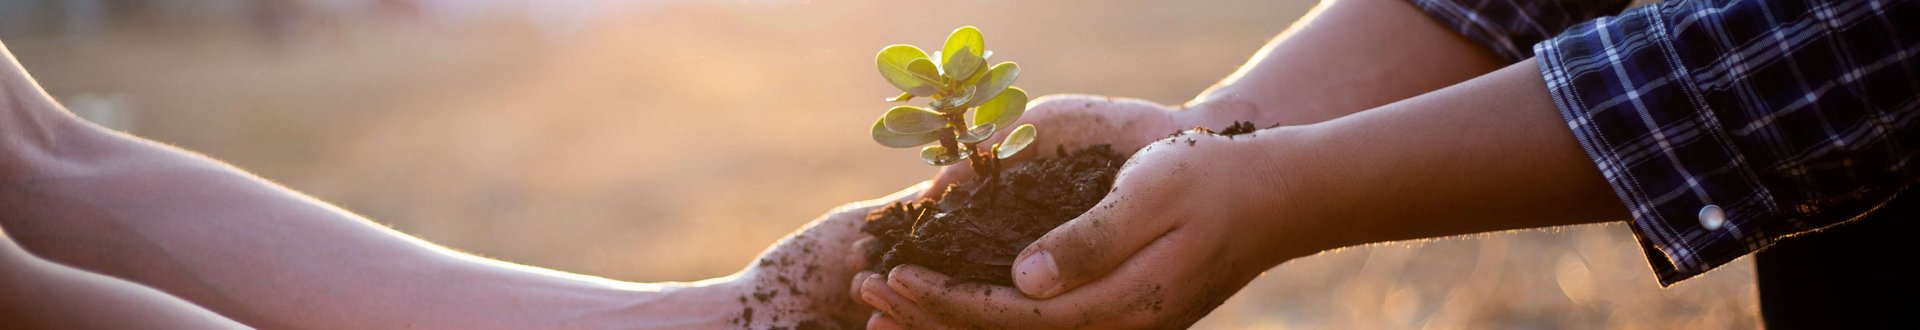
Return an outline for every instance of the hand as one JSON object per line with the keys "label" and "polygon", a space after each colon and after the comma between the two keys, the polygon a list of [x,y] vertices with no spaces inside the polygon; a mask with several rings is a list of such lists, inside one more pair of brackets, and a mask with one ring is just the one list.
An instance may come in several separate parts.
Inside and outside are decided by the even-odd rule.
{"label": "hand", "polygon": [[866,237],[860,230],[868,213],[874,208],[919,195],[928,184],[924,182],[881,198],[847,204],[835,209],[772,246],[744,270],[714,286],[723,290],[707,294],[724,295],[724,299],[736,299],[744,305],[732,324],[754,329],[774,327],[802,328],[803,323],[836,324],[857,327],[865,322],[871,309],[848,298],[848,278],[866,267],[863,258],[846,258],[842,256],[855,255],[854,241]]}
{"label": "hand", "polygon": [[1285,260],[1319,251],[1321,242],[1281,234],[1308,232],[1285,227],[1283,221],[1263,221],[1286,213],[1289,204],[1278,192],[1286,185],[1275,180],[1281,160],[1272,144],[1283,129],[1271,129],[1230,138],[1192,132],[1152,143],[1132,157],[1116,179],[1115,190],[1089,212],[1048,233],[1022,252],[1015,262],[1014,279],[1019,289],[974,283],[947,285],[947,277],[917,266],[901,266],[884,275],[865,273],[856,278],[856,296],[887,314],[870,320],[870,328],[906,327],[1087,328],[1151,328],[1185,326],[1197,321],[1261,272]]}
{"label": "hand", "polygon": [[[1115,151],[1125,154],[1131,153],[1150,142],[1191,126],[1192,120],[1186,119],[1189,112],[1143,100],[1085,95],[1050,95],[1035,100],[1029,108],[1013,126],[1030,123],[1037,127],[1038,135],[1032,145],[1007,161],[1008,165],[1055,152],[1056,148],[1064,147],[1069,151],[1092,145],[1110,144]],[[971,178],[974,174],[973,169],[965,162],[943,168],[934,178],[932,188],[924,193],[935,198],[944,193],[947,186]],[[980,144],[986,146],[1002,141],[1011,130],[1002,130]]]}

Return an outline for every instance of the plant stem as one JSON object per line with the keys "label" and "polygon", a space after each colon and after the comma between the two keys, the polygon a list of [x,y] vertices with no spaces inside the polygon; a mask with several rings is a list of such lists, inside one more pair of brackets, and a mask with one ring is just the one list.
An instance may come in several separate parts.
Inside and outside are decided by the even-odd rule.
{"label": "plant stem", "polygon": [[[970,143],[963,143],[966,149],[951,149],[962,153],[967,157],[970,165],[978,176],[989,177],[998,171],[992,155],[988,152],[983,152],[979,147],[979,141]],[[970,135],[970,130],[965,123],[964,111],[955,111],[947,116],[948,125],[955,136],[961,136]]]}

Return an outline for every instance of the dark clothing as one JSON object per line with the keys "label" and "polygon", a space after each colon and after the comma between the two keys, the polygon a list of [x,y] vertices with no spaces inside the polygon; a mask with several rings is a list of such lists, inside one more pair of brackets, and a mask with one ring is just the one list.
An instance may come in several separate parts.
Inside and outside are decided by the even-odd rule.
{"label": "dark clothing", "polygon": [[1855,221],[1830,227],[1821,231],[1782,239],[1767,249],[1755,254],[1754,261],[1762,316],[1767,326],[1782,329],[1920,329],[1920,268],[1911,263],[1920,260],[1920,246],[1904,240],[1904,236],[1920,231],[1920,197],[1915,197],[1915,192],[1907,192],[1885,207]]}
{"label": "dark clothing", "polygon": [[[1816,1],[1676,0],[1630,9],[1613,16],[1602,16],[1626,3],[1615,1],[1414,0],[1437,19],[1512,60],[1535,55],[1548,88],[1573,133],[1633,216],[1631,225],[1663,285],[1679,281],[1774,244],[1776,240],[1851,220],[1889,202],[1894,196],[1920,180],[1914,157],[1920,152],[1920,76],[1920,2],[1900,0]],[[1522,45],[1537,40],[1528,53]]]}
{"label": "dark clothing", "polygon": [[1912,189],[1920,179],[1920,33],[1920,0],[1674,0],[1620,11],[1627,1],[1411,0],[1437,20],[1512,61],[1535,57],[1554,101],[1570,129],[1632,216],[1630,225],[1662,285],[1670,285],[1754,252],[1764,319],[1773,327],[1854,328],[1848,326],[1920,328],[1920,283],[1912,266],[1920,247],[1904,239],[1920,229],[1920,194]]}

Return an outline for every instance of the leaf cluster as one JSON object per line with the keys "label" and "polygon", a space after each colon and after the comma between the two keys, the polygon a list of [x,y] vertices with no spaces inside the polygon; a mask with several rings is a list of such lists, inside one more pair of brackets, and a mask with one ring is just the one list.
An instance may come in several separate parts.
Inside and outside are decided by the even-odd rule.
{"label": "leaf cluster", "polygon": [[999,131],[1011,125],[1025,112],[1028,96],[1022,89],[1011,85],[1021,71],[1015,62],[1003,62],[988,66],[992,52],[985,49],[984,39],[977,27],[965,26],[953,31],[940,51],[930,56],[918,47],[902,44],[886,46],[877,54],[876,63],[883,78],[903,92],[887,101],[906,102],[918,97],[930,99],[926,107],[903,105],[892,107],[874,123],[871,131],[874,139],[884,146],[899,148],[919,147],[936,141],[940,144],[922,147],[921,159],[929,164],[939,166],[954,164],[965,158],[975,162],[976,170],[991,170],[998,160],[1013,156],[1030,144],[1038,133],[1030,123],[1013,128],[1007,139],[987,149],[978,148],[978,144]]}

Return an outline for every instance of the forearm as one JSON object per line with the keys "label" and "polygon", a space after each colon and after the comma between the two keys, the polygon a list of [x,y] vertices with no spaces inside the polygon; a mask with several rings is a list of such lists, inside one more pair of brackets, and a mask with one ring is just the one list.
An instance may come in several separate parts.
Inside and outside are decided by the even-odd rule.
{"label": "forearm", "polygon": [[44,259],[150,286],[247,324],[268,328],[386,328],[412,326],[443,328],[536,328],[640,325],[627,318],[659,322],[722,322],[735,311],[714,306],[738,303],[699,291],[733,289],[716,285],[688,288],[632,284],[509,264],[459,253],[395,232],[338,208],[265,181],[224,164],[180,150],[84,124],[63,111],[10,62],[5,80],[8,102],[0,105],[0,115],[33,120],[8,121],[0,140],[10,146],[4,157],[6,187],[0,193],[0,224],[22,246]]}
{"label": "forearm", "polygon": [[1300,147],[1274,152],[1283,168],[1274,172],[1291,192],[1282,195],[1299,199],[1285,203],[1307,217],[1267,220],[1307,222],[1290,228],[1316,228],[1329,241],[1317,243],[1324,248],[1515,229],[1588,223],[1626,219],[1625,209],[1571,135],[1552,102],[1535,63],[1531,59],[1460,84],[1355,115],[1279,134],[1255,137]]}
{"label": "forearm", "polygon": [[1216,128],[1236,120],[1250,120],[1260,126],[1308,124],[1328,120],[1444,87],[1499,68],[1502,61],[1490,52],[1430,18],[1406,0],[1327,0],[1257,52],[1243,67],[1187,104],[1195,112],[1192,124]]}
{"label": "forearm", "polygon": [[[499,262],[452,251],[407,236],[214,161],[125,136],[68,138],[71,147],[88,149],[84,154],[113,156],[78,161],[67,156],[43,178],[19,185],[4,196],[5,209],[15,211],[1,223],[27,248],[51,260],[153,286],[243,322],[263,327],[382,328],[404,326],[537,328],[586,326],[613,316],[638,316],[666,305],[652,303],[664,299],[702,298],[698,295],[673,295],[683,289],[625,283]],[[659,310],[654,320],[703,317],[698,304],[688,303],[675,310]]]}
{"label": "forearm", "polygon": [[[70,266],[73,273],[100,278],[95,272],[135,282],[249,325],[266,328],[633,328],[795,327],[810,324],[859,324],[867,312],[845,298],[848,277],[859,267],[845,259],[860,234],[858,227],[872,207],[920,194],[925,183],[880,199],[844,205],[778,242],[745,270],[730,276],[693,283],[646,284],[622,282],[518,265],[469,255],[424,242],[214,160],[179,149],[100,128],[74,117],[46,95],[0,45],[0,148],[0,224],[7,234],[37,258]],[[91,306],[99,313],[140,312],[139,306]],[[36,311],[34,316],[63,315],[89,310]]]}
{"label": "forearm", "polygon": [[7,293],[0,296],[0,323],[10,327],[56,329],[136,328],[151,329],[238,329],[246,327],[200,307],[148,287],[118,279],[75,269],[32,256],[11,241],[4,233],[0,233],[0,292]]}

